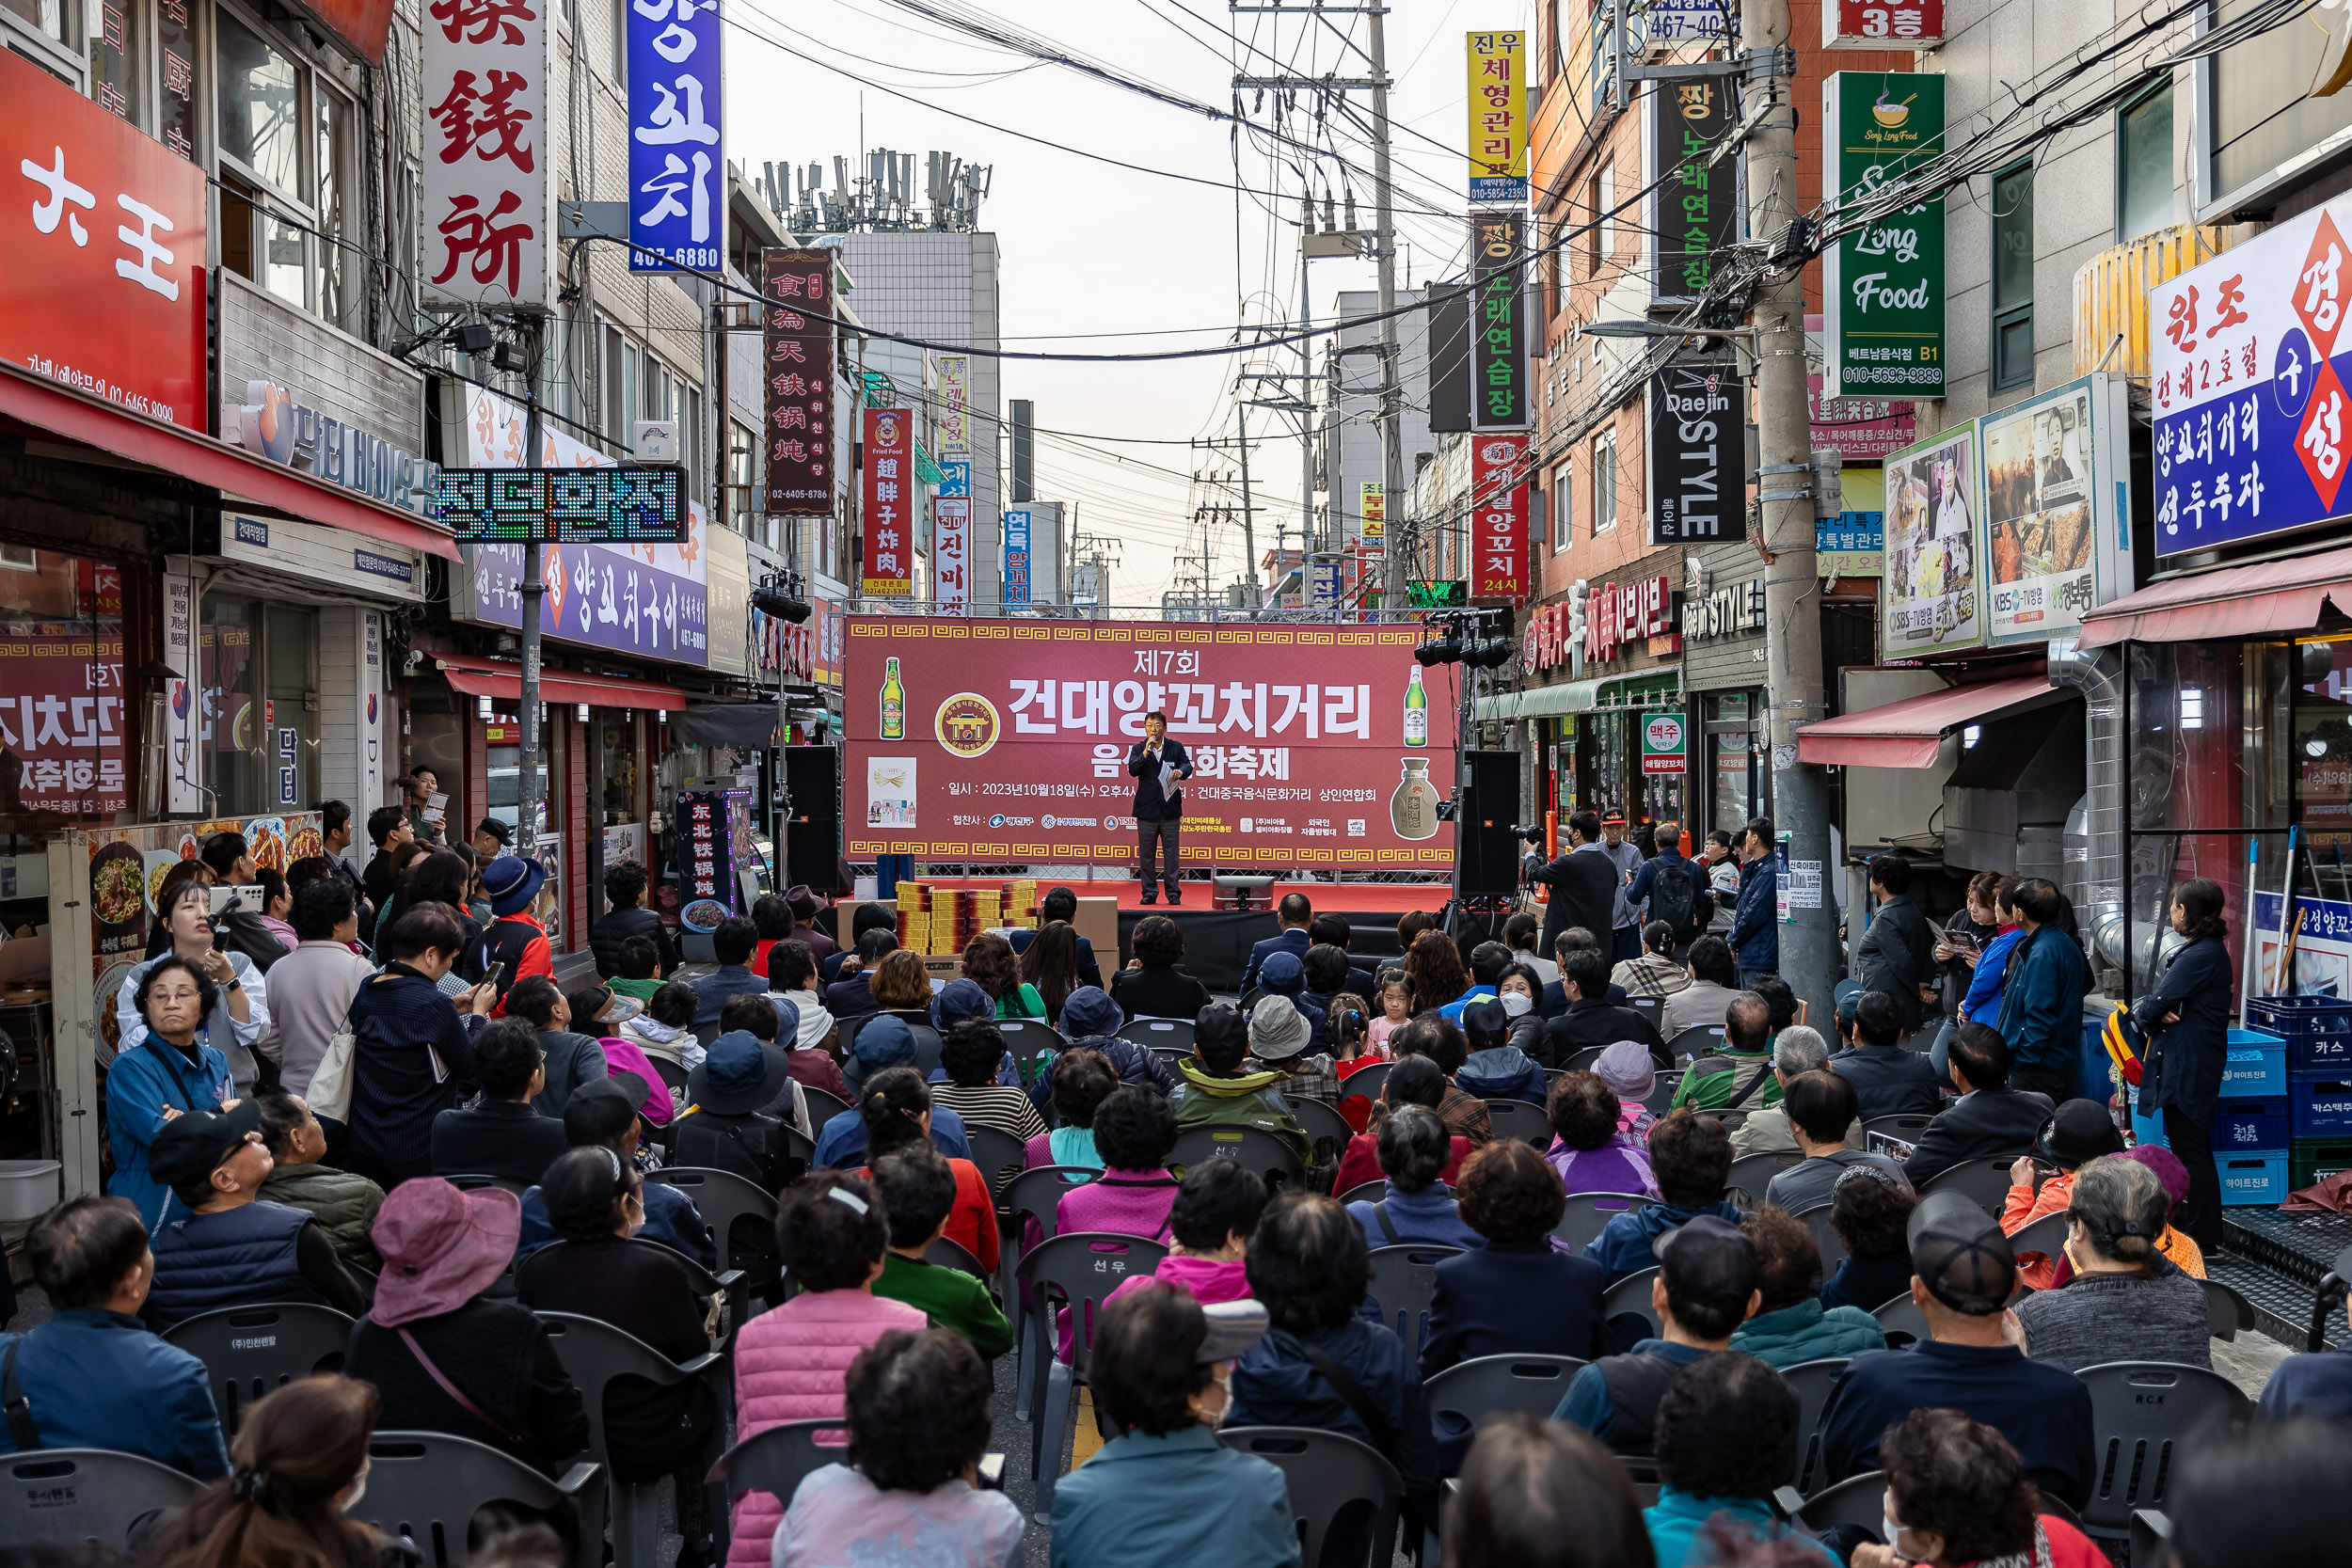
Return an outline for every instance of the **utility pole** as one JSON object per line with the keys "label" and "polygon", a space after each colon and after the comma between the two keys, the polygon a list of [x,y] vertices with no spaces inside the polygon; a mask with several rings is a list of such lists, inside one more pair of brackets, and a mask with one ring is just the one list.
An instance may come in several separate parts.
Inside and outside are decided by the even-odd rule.
{"label": "utility pole", "polygon": [[[533,855],[544,793],[540,761],[543,744],[540,694],[542,652],[541,615],[545,592],[543,546],[535,537],[525,544],[521,581],[519,758],[517,847],[527,857]],[[542,416],[539,384],[543,341],[541,319],[535,315],[523,315],[516,320],[524,352],[527,414],[524,467],[542,467]]]}
{"label": "utility pole", "polygon": [[[1381,369],[1378,429],[1381,439],[1384,509],[1395,507],[1402,489],[1401,414],[1402,409],[1401,361],[1394,315],[1396,239],[1393,221],[1388,73],[1385,67],[1384,8],[1375,2],[1369,9],[1369,55],[1374,82],[1372,103],[1374,126],[1375,229],[1379,357]],[[1401,605],[1404,595],[1401,578],[1391,570],[1384,572],[1390,606]]]}
{"label": "utility pole", "polygon": [[1801,260],[1790,228],[1797,219],[1796,116],[1791,92],[1788,0],[1748,0],[1741,9],[1742,43],[1751,63],[1772,62],[1745,77],[1750,235],[1778,269],[1778,279],[1765,281],[1755,298],[1761,546],[1766,563],[1767,678],[1765,705],[1774,795],[1774,826],[1785,836],[1788,870],[1804,872],[1810,908],[1790,900],[1791,922],[1779,927],[1780,968],[1800,998],[1825,1012],[1840,964],[1827,896],[1831,878],[1826,784],[1819,768],[1798,765],[1796,726],[1824,715],[1812,455],[1804,372]]}

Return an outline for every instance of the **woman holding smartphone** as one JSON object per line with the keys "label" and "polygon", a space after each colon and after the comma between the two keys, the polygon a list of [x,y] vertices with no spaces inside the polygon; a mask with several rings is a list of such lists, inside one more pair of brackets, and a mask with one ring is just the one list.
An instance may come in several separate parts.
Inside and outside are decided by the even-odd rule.
{"label": "woman holding smartphone", "polygon": [[[215,889],[191,879],[167,892],[158,918],[171,943],[167,951],[198,966],[215,990],[215,999],[202,1025],[207,1043],[225,1056],[239,1098],[251,1093],[261,1070],[253,1047],[267,1032],[270,1024],[264,979],[259,968],[245,954],[224,951],[215,944],[211,903]],[[137,994],[146,976],[162,956],[135,966],[125,977],[116,998],[119,1051],[128,1051],[148,1037],[148,1023],[138,1008]]]}

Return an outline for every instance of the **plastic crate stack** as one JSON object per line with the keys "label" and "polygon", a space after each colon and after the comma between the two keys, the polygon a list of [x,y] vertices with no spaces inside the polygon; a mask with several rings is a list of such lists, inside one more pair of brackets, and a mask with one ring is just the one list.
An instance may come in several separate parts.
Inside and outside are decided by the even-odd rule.
{"label": "plastic crate stack", "polygon": [[[2276,1069],[2260,1098],[2223,1101],[2221,1119],[2227,1120],[2237,1107],[2249,1107],[2260,1115],[2245,1126],[2280,1140],[2283,1169],[2279,1196],[2309,1186],[2327,1176],[2352,1168],[2352,1003],[2323,997],[2295,996],[2259,998],[2249,1004],[2249,1020],[2280,1037]],[[2231,1174],[2226,1166],[2222,1173],[2226,1196]],[[2218,1151],[2223,1136],[2217,1125],[2215,1141]],[[2238,1092],[2225,1080],[2224,1095]]]}

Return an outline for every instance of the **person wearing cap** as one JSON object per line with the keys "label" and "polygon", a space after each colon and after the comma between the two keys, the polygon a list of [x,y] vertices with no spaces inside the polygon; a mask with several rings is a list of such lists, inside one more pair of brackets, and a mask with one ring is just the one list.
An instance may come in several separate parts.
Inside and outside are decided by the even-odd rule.
{"label": "person wearing cap", "polygon": [[[1773,1034],[1771,1048],[1772,1069],[1783,1097],[1780,1104],[1750,1110],[1731,1134],[1734,1159],[1756,1153],[1801,1153],[1789,1122],[1785,1101],[1788,1085],[1799,1074],[1824,1069],[1831,1058],[1828,1045],[1818,1031],[1806,1025],[1791,1025]],[[1858,1122],[1849,1130],[1844,1147],[1859,1149],[1865,1141]]]}
{"label": "person wearing cap", "polygon": [[342,1264],[326,1232],[307,1211],[257,1199],[274,1164],[260,1133],[261,1108],[250,1098],[218,1111],[198,1110],[175,1118],[163,1129],[151,1151],[150,1167],[156,1179],[170,1186],[189,1214],[170,1221],[151,1237],[154,1274],[142,1316],[159,1332],[193,1316],[225,1307],[282,1301],[326,1305],[354,1315],[366,1310],[370,1292]]}
{"label": "person wearing cap", "polygon": [[1725,1109],[1747,1110],[1778,1103],[1782,1090],[1772,1069],[1769,1004],[1753,990],[1732,992],[1722,1019],[1723,1045],[1703,1051],[1687,1064],[1671,1104],[1700,1110]]}
{"label": "person wearing cap", "polygon": [[1791,1132],[1804,1159],[1776,1172],[1768,1185],[1764,1201],[1795,1214],[1830,1203],[1836,1181],[1853,1165],[1873,1165],[1896,1180],[1903,1180],[1899,1166],[1888,1156],[1851,1148],[1846,1141],[1859,1126],[1853,1085],[1832,1071],[1815,1070],[1789,1080],[1784,1103]]}
{"label": "person wearing cap", "polygon": [[[1563,1066],[1581,1051],[1607,1045],[1622,1039],[1637,1040],[1663,1057],[1663,1040],[1660,1025],[1647,1017],[1647,1010],[1609,1000],[1611,961],[1596,948],[1563,948],[1560,963],[1565,1009],[1547,1022],[1545,1039],[1546,1066]],[[1669,999],[1668,1007],[1683,998]]]}
{"label": "person wearing cap", "polygon": [[1768,1204],[1744,1217],[1740,1226],[1757,1255],[1758,1310],[1734,1332],[1730,1348],[1783,1370],[1818,1358],[1843,1357],[1886,1348],[1886,1333],[1868,1309],[1853,1306],[1826,1307],[1815,1291],[1822,1268],[1821,1251],[1809,1227],[1786,1209]]}
{"label": "person wearing cap", "polygon": [[1296,1004],[1305,991],[1304,957],[1278,950],[1269,955],[1258,974],[1257,998],[1280,997]]}
{"label": "person wearing cap", "polygon": [[564,1104],[578,1086],[608,1078],[611,1068],[597,1035],[576,1031],[570,1003],[551,975],[534,975],[517,983],[506,992],[502,1010],[507,1017],[523,1020],[534,1027],[545,1060],[545,1082],[532,1099],[540,1111],[548,1117],[560,1117]]}
{"label": "person wearing cap", "polygon": [[1661,1200],[1637,1211],[1613,1215],[1582,1254],[1607,1268],[1612,1284],[1656,1262],[1657,1243],[1668,1232],[1695,1218],[1710,1214],[1736,1226],[1741,1212],[1725,1198],[1724,1186],[1731,1161],[1729,1139],[1720,1117],[1697,1115],[1685,1106],[1659,1121],[1648,1138],[1647,1148]]}
{"label": "person wearing cap", "polygon": [[1892,1116],[1935,1116],[1942,1106],[1935,1070],[1926,1053],[1909,1050],[1902,1043],[1907,1025],[1899,1000],[1881,990],[1869,990],[1856,999],[1855,1045],[1832,1056],[1829,1069],[1853,1085],[1864,1120]]}
{"label": "person wearing cap", "polygon": [[2005,1040],[1988,1024],[1968,1021],[1956,1028],[1947,1055],[1947,1071],[1960,1092],[1958,1098],[1946,1103],[1917,1138],[1904,1166],[1905,1178],[1916,1187],[1965,1160],[2014,1156],[2029,1149],[2056,1108],[2046,1096],[2009,1085],[2012,1058]]}
{"label": "person wearing cap", "polygon": [[960,1188],[950,1164],[925,1143],[910,1143],[874,1162],[869,1177],[882,1202],[890,1228],[890,1250],[873,1291],[878,1297],[902,1302],[920,1309],[932,1323],[962,1334],[983,1358],[992,1360],[1013,1348],[1011,1327],[984,1280],[956,1266],[928,1260],[926,1249],[946,1237]]}
{"label": "person wearing cap", "polygon": [[1627,1353],[1600,1357],[1576,1372],[1552,1417],[1581,1428],[1623,1456],[1646,1457],[1653,1451],[1659,1405],[1678,1370],[1712,1354],[1726,1351],[1735,1329],[1757,1309],[1756,1265],[1753,1247],[1734,1219],[1704,1213],[1660,1236],[1655,1252],[1658,1273],[1651,1285],[1651,1304],[1661,1326],[1659,1337],[1638,1338]]}
{"label": "person wearing cap", "polygon": [[514,833],[513,826],[497,818],[485,816],[478,822],[470,837],[470,847],[479,858],[486,861],[505,852],[511,844]]}
{"label": "person wearing cap", "polygon": [[552,953],[544,924],[545,912],[552,907],[552,895],[546,895],[547,868],[537,858],[501,853],[482,866],[479,875],[494,918],[481,937],[480,959],[485,970],[490,963],[504,963],[498,994],[501,1001],[516,983],[530,975],[553,975]]}
{"label": "person wearing cap", "polygon": [[1339,1080],[1328,1054],[1311,1050],[1314,1037],[1307,1017],[1291,999],[1276,992],[1263,996],[1248,1016],[1249,1054],[1242,1065],[1244,1073],[1277,1072],[1284,1075],[1280,1087],[1287,1093],[1337,1104],[1340,1096]]}
{"label": "person wearing cap", "polygon": [[[1655,1200],[1660,1196],[1644,1140],[1620,1136],[1620,1100],[1597,1072],[1571,1069],[1551,1084],[1546,1113],[1556,1135],[1545,1155],[1565,1194],[1603,1193],[1639,1195]],[[1637,1046],[1642,1061],[1648,1062],[1647,1051]]]}
{"label": "person wearing cap", "polygon": [[1784,1568],[1845,1568],[1830,1545],[1788,1522],[1774,1507],[1773,1493],[1796,1469],[1803,1434],[1798,1394],[1767,1364],[1751,1354],[1710,1354],[1675,1372],[1656,1408],[1654,1444],[1661,1488],[1658,1499],[1644,1513],[1658,1568],[1677,1568],[1734,1560],[1768,1560]]}
{"label": "person wearing cap", "polygon": [[2010,1340],[2014,1322],[2004,1307],[2018,1283],[2015,1259],[1999,1226],[1963,1193],[1946,1192],[1929,1195],[1913,1210],[1906,1230],[1915,1271],[1910,1293],[1926,1319],[1931,1338],[1903,1348],[1854,1356],[1823,1408],[1819,1426],[1823,1484],[1876,1468],[1882,1435],[1916,1408],[1952,1408],[2000,1432],[2018,1450],[2029,1480],[2078,1511],[2089,1501],[2096,1472],[2091,1402],[2088,1387],[2069,1370],[2029,1359]]}
{"label": "person wearing cap", "polygon": [[800,883],[787,888],[783,895],[795,922],[791,938],[802,942],[810,949],[812,956],[820,965],[836,952],[838,946],[834,938],[814,924],[826,908],[825,902],[807,884]]}
{"label": "person wearing cap", "polygon": [[301,1098],[279,1088],[261,1091],[254,1098],[261,1110],[259,1128],[274,1164],[258,1196],[263,1201],[287,1205],[311,1212],[344,1262],[373,1275],[382,1265],[370,1238],[373,1221],[384,1199],[383,1190],[365,1177],[327,1164],[327,1137],[322,1124]]}
{"label": "person wearing cap", "polygon": [[1286,893],[1277,903],[1278,934],[1253,942],[1238,991],[1245,998],[1262,983],[1262,970],[1268,959],[1279,952],[1298,960],[1312,943],[1311,929],[1314,915],[1310,898],[1300,892]]}
{"label": "person wearing cap", "polygon": [[1608,954],[1613,963],[1636,958],[1641,950],[1641,899],[1630,895],[1631,885],[1646,861],[1641,849],[1628,835],[1628,820],[1621,810],[1602,815],[1600,850],[1613,865],[1616,876],[1612,908]]}
{"label": "person wearing cap", "polygon": [[[653,944],[655,951],[655,974],[665,977],[675,973],[680,960],[667,928],[655,911],[644,906],[648,885],[647,868],[633,859],[607,867],[603,883],[608,910],[591,921],[589,942],[599,976],[611,977],[620,973],[624,944],[641,937]],[[503,849],[488,852],[494,857]]]}
{"label": "person wearing cap", "polygon": [[1217,1563],[1223,1568],[1290,1568],[1300,1561],[1300,1545],[1283,1473],[1264,1459],[1232,1449],[1216,1435],[1230,1411],[1234,1360],[1266,1333],[1267,1314],[1255,1301],[1235,1301],[1205,1307],[1182,1288],[1137,1279],[1115,1291],[1097,1327],[1088,1382],[1113,1436],[1087,1464],[1057,1482],[1052,1508],[1051,1568],[1159,1568],[1171,1563]]}
{"label": "person wearing cap", "polygon": [[1481,999],[1463,1009],[1462,1022],[1470,1053],[1455,1075],[1456,1084],[1463,1091],[1486,1101],[1513,1100],[1540,1107],[1545,1104],[1549,1085],[1543,1069],[1513,1041],[1514,1019],[1498,999]]}
{"label": "person wearing cap", "polygon": [[2014,1309],[2028,1356],[2073,1370],[2113,1360],[2153,1361],[2212,1369],[2204,1291],[2200,1283],[2156,1251],[2171,1206],[2153,1169],[2129,1159],[2111,1157],[2092,1161],[2075,1172],[2068,1201],[2069,1234],[2063,1248],[2069,1275],[2021,1301]]}
{"label": "person wearing cap", "polygon": [[[642,1005],[601,985],[583,986],[567,994],[566,1006],[575,1024],[597,1043],[605,1058],[608,1079],[626,1071],[651,1087],[641,1107],[645,1119],[651,1126],[665,1127],[675,1113],[668,1089],[639,1043],[619,1032],[624,1024],[642,1011]],[[583,1084],[575,1087],[574,1095],[588,1085]]]}
{"label": "person wearing cap", "polygon": [[[2122,1151],[2122,1136],[2106,1104],[2080,1098],[2060,1103],[2040,1130],[2029,1153],[2020,1156],[2010,1164],[2010,1185],[1998,1221],[2003,1231],[2012,1235],[2043,1216],[2067,1212],[2075,1172],[2092,1160]],[[2056,1281],[2056,1261],[2039,1253],[2029,1253],[2019,1259],[2020,1279],[2036,1291],[2048,1290]],[[2036,1185],[2037,1163],[2055,1166],[2058,1172]]]}
{"label": "person wearing cap", "polygon": [[1195,1018],[1212,1000],[1205,985],[1178,967],[1185,953],[1185,942],[1177,923],[1166,916],[1149,915],[1136,923],[1130,940],[1133,955],[1125,968],[1112,976],[1108,991],[1129,1016],[1184,1020]]}
{"label": "person wearing cap", "polygon": [[1207,1127],[1253,1129],[1279,1139],[1303,1163],[1311,1158],[1311,1146],[1279,1093],[1289,1077],[1287,1070],[1248,1070],[1245,1066],[1250,1047],[1249,1025],[1238,1008],[1220,1003],[1203,1010],[1196,1021],[1193,1057],[1179,1063],[1180,1079],[1170,1097],[1180,1131]]}
{"label": "person wearing cap", "polygon": [[34,1222],[24,1239],[24,1255],[52,1311],[48,1320],[16,1335],[0,1334],[0,1382],[11,1383],[23,1405],[0,1424],[0,1456],[24,1451],[15,1427],[29,1422],[37,1448],[98,1449],[137,1454],[204,1481],[230,1474],[229,1458],[205,1365],[192,1354],[160,1339],[141,1319],[154,1272],[147,1230],[127,1199],[84,1195],[56,1205]]}
{"label": "person wearing cap", "polygon": [[1318,942],[1311,947],[1302,963],[1303,989],[1293,1000],[1312,1029],[1310,1050],[1327,1052],[1332,1047],[1328,1014],[1337,997],[1347,992],[1352,970],[1345,952],[1331,943]]}
{"label": "person wearing cap", "polygon": [[513,1261],[519,1232],[519,1198],[501,1186],[462,1191],[443,1180],[425,1178],[405,1182],[389,1194],[374,1226],[374,1243],[385,1263],[373,1305],[352,1332],[343,1374],[377,1387],[380,1429],[432,1431],[466,1437],[500,1449],[550,1477],[588,1447],[592,1431],[581,1395],[556,1351],[544,1320],[514,1301],[485,1296]]}
{"label": "person wearing cap", "polygon": [[[912,1069],[917,1061],[916,1044],[910,1025],[896,1016],[884,1015],[861,1026],[854,1043],[863,1085],[883,1070],[901,1066]],[[857,1103],[828,1120],[818,1132],[812,1168],[850,1167],[862,1163],[867,1148],[867,1131]],[[973,1157],[961,1115],[946,1105],[933,1105],[928,1113],[931,1142],[944,1156],[967,1162]]]}
{"label": "person wearing cap", "polygon": [[[1072,1049],[1082,1047],[1102,1053],[1118,1072],[1122,1083],[1145,1085],[1165,1096],[1171,1094],[1177,1080],[1164,1060],[1148,1047],[1118,1036],[1127,1018],[1121,1005],[1096,988],[1081,987],[1064,1004],[1060,1027]],[[1034,1076],[1028,1094],[1041,1113],[1051,1101],[1050,1069]],[[947,1011],[943,991],[942,1013]]]}
{"label": "person wearing cap", "polygon": [[534,1101],[545,1086],[546,1059],[537,1032],[526,1019],[511,1017],[491,1022],[474,1040],[474,1081],[482,1091],[479,1104],[442,1111],[434,1119],[431,1139],[433,1175],[478,1175],[494,1177],[521,1188],[537,1182],[548,1166],[569,1148],[561,1119],[541,1110]]}
{"label": "person wearing cap", "polygon": [[[610,1148],[624,1161],[636,1163],[644,1129],[634,1074],[623,1071],[599,1085],[584,1085],[566,1105],[563,1124],[568,1149],[596,1146]],[[714,1235],[691,1196],[682,1189],[664,1182],[647,1182],[640,1195],[644,1216],[638,1235],[681,1252],[710,1271],[718,1268]],[[536,1185],[523,1192],[516,1265],[556,1239],[545,1200]],[[756,1227],[772,1253],[772,1236],[764,1225]],[[757,1247],[738,1247],[738,1257]]]}

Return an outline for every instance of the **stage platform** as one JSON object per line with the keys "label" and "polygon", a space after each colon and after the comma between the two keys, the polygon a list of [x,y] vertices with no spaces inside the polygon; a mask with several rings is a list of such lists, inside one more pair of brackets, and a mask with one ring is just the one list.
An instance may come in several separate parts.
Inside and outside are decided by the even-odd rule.
{"label": "stage platform", "polygon": [[[1419,909],[1435,913],[1450,895],[1446,882],[1413,883],[1299,881],[1279,881],[1266,888],[1262,897],[1267,908],[1289,892],[1305,895],[1317,911],[1330,910],[1392,917]],[[1135,879],[1098,879],[1038,878],[1041,892],[1055,887],[1068,887],[1083,897],[1117,897],[1122,912],[1143,909],[1142,883]],[[1214,884],[1204,878],[1196,881],[1188,877],[1183,884],[1184,903],[1171,909],[1163,898],[1156,907],[1159,913],[1188,914],[1209,910],[1214,898]],[[1009,879],[916,878],[928,886],[950,888],[1000,888]]]}
{"label": "stage platform", "polygon": [[[2352,1243],[2352,1216],[2254,1208],[2224,1209],[2225,1246],[2244,1262],[2233,1270],[2213,1274],[2253,1301],[2265,1331],[2298,1348],[2303,1345],[2318,1282]],[[2324,1333],[2332,1347],[2352,1343],[2343,1306],[2337,1306]]]}

